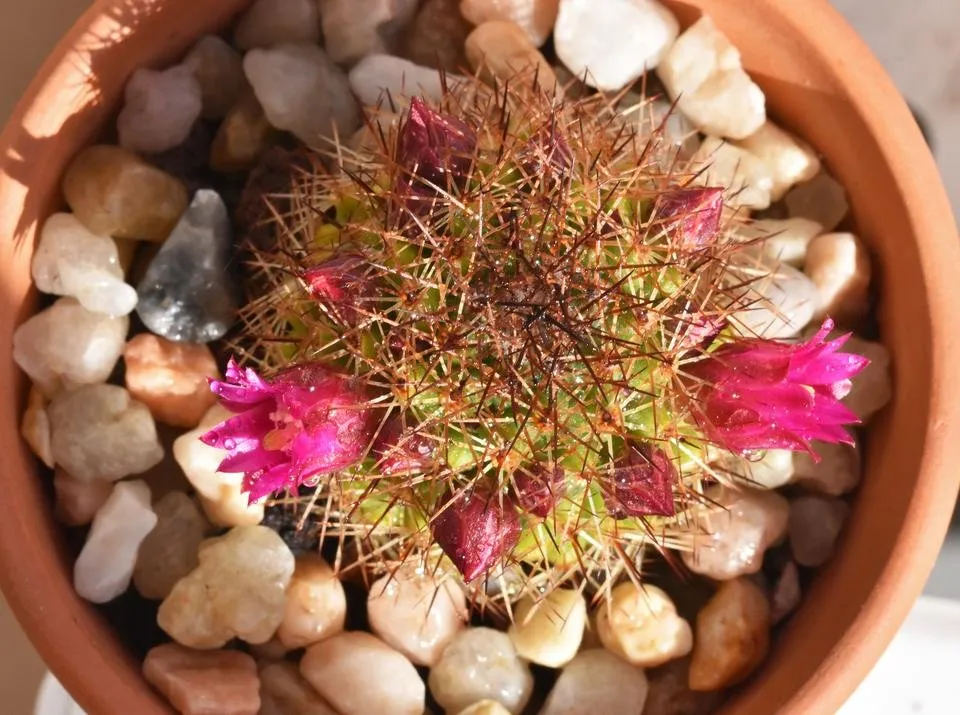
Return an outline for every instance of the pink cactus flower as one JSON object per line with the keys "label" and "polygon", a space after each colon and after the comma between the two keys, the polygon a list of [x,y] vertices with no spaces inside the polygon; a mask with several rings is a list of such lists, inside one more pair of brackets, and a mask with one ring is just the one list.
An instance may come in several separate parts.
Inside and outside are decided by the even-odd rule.
{"label": "pink cactus flower", "polygon": [[507,499],[501,500],[499,495],[476,491],[470,494],[460,493],[446,498],[441,504],[440,510],[432,520],[430,526],[433,538],[457,568],[468,583],[485,573],[514,548],[519,540],[521,528],[519,517],[512,503]]}
{"label": "pink cactus flower", "polygon": [[552,470],[535,465],[530,468],[516,472],[513,477],[513,486],[518,504],[522,510],[539,517],[544,518],[553,510],[558,500],[564,496],[565,491],[564,470],[558,466]]}
{"label": "pink cactus flower", "polygon": [[662,449],[650,444],[631,444],[624,455],[617,461],[612,470],[612,481],[604,491],[604,500],[609,514],[616,519],[646,516],[673,516],[675,512],[673,486],[677,479],[677,470],[669,457]]}
{"label": "pink cactus flower", "polygon": [[357,325],[363,316],[364,302],[375,296],[377,292],[372,280],[365,270],[367,264],[363,257],[355,254],[342,254],[334,257],[316,266],[305,269],[301,277],[310,296],[325,306],[332,315],[343,324],[351,326]]}
{"label": "pink cactus flower", "polygon": [[283,489],[295,489],[309,479],[351,466],[364,457],[376,425],[373,411],[368,407],[366,393],[349,379],[317,364],[295,366],[285,370],[268,382],[250,368],[241,369],[231,357],[223,380],[210,380],[210,386],[224,407],[237,414],[209,430],[199,438],[203,443],[229,452],[217,469],[225,473],[244,473],[243,490],[248,493],[250,503]]}
{"label": "pink cactus flower", "polygon": [[711,245],[716,239],[719,232],[721,213],[723,205],[723,189],[711,187],[691,187],[670,190],[660,195],[655,204],[654,217],[671,237],[679,250],[694,251]]}
{"label": "pink cactus flower", "polygon": [[833,443],[854,444],[844,425],[859,424],[859,418],[839,401],[851,390],[851,379],[869,363],[868,359],[857,354],[838,352],[850,334],[829,341],[825,338],[835,326],[828,317],[814,336],[802,343],[790,344],[764,339],[743,339],[720,348],[706,359],[693,364],[690,374],[703,383],[700,398],[702,407],[695,416],[709,438],[725,449],[741,454],[754,450],[773,449],[789,449],[813,453],[809,442],[816,440]]}
{"label": "pink cactus flower", "polygon": [[[461,186],[470,169],[477,144],[476,134],[466,123],[455,117],[442,114],[432,109],[419,97],[414,97],[411,101],[408,114],[399,131],[397,153],[397,164],[413,176],[404,178],[409,187],[419,194],[434,194],[436,189],[449,190],[454,186]],[[423,181],[416,182],[411,177],[417,177]]]}

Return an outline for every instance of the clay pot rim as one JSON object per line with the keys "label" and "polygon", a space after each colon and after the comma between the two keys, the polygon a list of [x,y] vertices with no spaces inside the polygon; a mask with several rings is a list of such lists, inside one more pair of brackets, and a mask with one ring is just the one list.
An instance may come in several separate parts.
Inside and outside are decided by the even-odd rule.
{"label": "clay pot rim", "polygon": [[[832,65],[833,77],[857,108],[881,107],[885,110],[862,115],[862,121],[881,147],[918,239],[920,270],[933,333],[929,348],[932,385],[938,389],[929,396],[925,449],[908,520],[898,525],[897,542],[857,619],[840,636],[835,656],[790,701],[783,713],[834,712],[870,670],[905,618],[931,570],[948,525],[960,485],[960,471],[953,468],[960,456],[960,381],[954,380],[954,364],[960,352],[960,312],[954,309],[956,290],[955,266],[960,265],[960,249],[955,222],[936,167],[901,95],[863,42],[825,0],[766,0],[765,5],[825,57],[843,57]],[[30,575],[32,566],[19,553],[15,544],[28,527],[14,513],[0,521],[0,581],[11,608],[53,673],[75,693],[87,691],[85,701],[107,707],[122,701],[135,702],[132,686],[117,671],[104,671],[103,664],[110,661],[84,624],[45,616],[58,610],[58,593],[36,593],[35,586],[45,580]],[[70,60],[88,32],[112,28],[110,10],[117,2],[97,0],[80,18],[47,58],[17,105],[0,138],[6,156],[31,115],[38,112],[38,101],[52,101],[67,71],[77,74]],[[58,643],[82,644],[86,640],[90,658],[78,658]],[[8,210],[16,209],[16,199],[5,196],[0,201]],[[4,443],[11,447],[20,436],[4,436]],[[100,686],[100,695],[90,694],[93,682]],[[53,571],[53,561],[39,566]],[[803,28],[818,27],[814,35]]]}

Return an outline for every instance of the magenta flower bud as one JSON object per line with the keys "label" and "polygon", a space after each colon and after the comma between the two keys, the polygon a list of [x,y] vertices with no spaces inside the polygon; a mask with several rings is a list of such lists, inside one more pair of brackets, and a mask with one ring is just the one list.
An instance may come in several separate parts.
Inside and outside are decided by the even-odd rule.
{"label": "magenta flower bud", "polygon": [[723,205],[723,188],[694,188],[671,189],[658,197],[654,209],[654,218],[672,238],[678,250],[692,251],[707,247],[715,241],[719,232],[721,213]]}
{"label": "magenta flower bud", "polygon": [[612,469],[612,480],[604,491],[604,499],[609,514],[616,519],[647,516],[673,516],[675,512],[673,488],[678,476],[674,464],[663,450],[649,443],[628,445],[627,453],[617,460]]}
{"label": "magenta flower bud", "polygon": [[513,488],[519,505],[522,510],[542,518],[547,517],[559,500],[564,496],[566,489],[563,469],[559,467],[551,469],[535,466],[527,470],[520,470],[513,475]]}
{"label": "magenta flower bud", "polygon": [[531,138],[520,150],[521,163],[526,173],[531,176],[539,175],[549,171],[559,175],[564,174],[573,164],[573,153],[564,136],[553,127],[544,127]]}
{"label": "magenta flower bud", "polygon": [[210,386],[224,407],[237,414],[212,428],[200,437],[203,443],[228,452],[218,468],[221,473],[244,473],[243,488],[252,503],[269,494],[286,489],[295,489],[309,479],[348,467],[361,460],[366,453],[376,425],[374,413],[369,407],[365,391],[351,379],[317,364],[295,366],[283,371],[268,382],[250,368],[241,369],[231,357],[223,380],[210,380]]}
{"label": "magenta flower bud", "polygon": [[408,114],[398,133],[397,162],[406,172],[424,181],[413,183],[409,177],[405,180],[416,193],[433,194],[436,190],[434,186],[442,190],[450,190],[450,186],[462,186],[471,167],[477,143],[476,133],[466,123],[455,117],[442,114],[428,107],[421,98],[415,96],[411,101]]}
{"label": "magenta flower bud", "polygon": [[374,282],[366,273],[366,261],[360,256],[353,254],[344,254],[332,258],[316,266],[305,269],[301,275],[309,295],[327,308],[343,324],[355,326],[363,315],[363,303],[375,295]]}
{"label": "magenta flower bud", "polygon": [[425,473],[433,470],[438,463],[435,457],[437,445],[435,441],[411,428],[404,430],[398,417],[391,417],[382,427],[373,446],[373,452],[377,459],[377,467],[381,474],[387,477],[415,473]]}
{"label": "magenta flower bud", "polygon": [[431,521],[431,532],[436,542],[450,559],[468,583],[486,572],[513,550],[519,540],[521,528],[519,518],[513,504],[499,495],[480,491],[475,491],[469,494],[462,492],[449,496],[441,502],[440,510]]}
{"label": "magenta flower bud", "polygon": [[839,401],[850,391],[851,378],[865,368],[869,361],[863,356],[838,351],[849,337],[848,333],[830,341],[824,340],[834,326],[832,319],[825,319],[819,331],[806,342],[790,344],[764,339],[743,339],[726,345],[690,367],[690,375],[703,383],[699,396],[702,403],[694,416],[708,437],[729,451],[742,454],[753,450],[774,449],[802,450],[813,453],[809,442],[816,440],[832,443],[854,444],[844,425],[860,423],[859,417]]}

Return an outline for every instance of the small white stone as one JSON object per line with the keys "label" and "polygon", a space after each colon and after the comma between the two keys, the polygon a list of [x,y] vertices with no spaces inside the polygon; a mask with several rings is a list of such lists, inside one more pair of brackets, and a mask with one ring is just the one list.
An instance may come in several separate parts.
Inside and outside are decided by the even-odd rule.
{"label": "small white stone", "polygon": [[75,478],[84,481],[95,479],[115,481],[131,475],[143,473],[160,463],[164,453],[157,434],[154,420],[146,406],[132,399],[124,388],[114,385],[101,384],[81,387],[76,390],[59,394],[50,404],[49,411],[52,434],[52,449],[56,462]]}
{"label": "small white stone", "polygon": [[575,656],[580,647],[587,621],[587,609],[584,597],[578,590],[566,588],[555,588],[544,597],[536,599],[526,596],[515,606],[512,623],[508,632],[519,655],[532,663],[554,668],[562,667]]}
{"label": "small white stone", "polygon": [[742,575],[759,573],[765,550],[781,539],[786,534],[790,507],[786,499],[775,492],[744,489],[737,490],[718,485],[708,489],[705,494],[709,501],[695,508],[695,523],[702,532],[694,535],[692,551],[683,551],[682,557],[687,567],[696,572],[718,580],[728,580]]}
{"label": "small white stone", "polygon": [[717,456],[714,468],[726,475],[731,475],[742,480],[750,487],[768,489],[777,489],[791,482],[794,475],[794,454],[793,450],[777,449],[765,450],[757,459],[741,457],[725,450],[717,450]]}
{"label": "small white stone", "polygon": [[48,398],[62,389],[74,389],[80,386],[106,382],[123,350],[129,326],[129,318],[125,316],[115,318],[86,310],[75,298],[64,297],[59,299],[50,307],[32,316],[16,329],[13,339],[13,358]]}
{"label": "small white stone", "polygon": [[819,299],[818,309],[813,318],[831,317],[839,324],[854,324],[865,316],[869,308],[869,293],[872,269],[871,262],[866,246],[853,233],[829,233],[819,236],[810,243],[803,271],[816,286]]}
{"label": "small white stone", "polygon": [[115,484],[111,495],[95,515],[84,546],[74,565],[74,588],[81,597],[93,603],[105,603],[123,594],[129,586],[140,544],[156,524],[157,518],[151,507],[151,496],[149,487],[142,480]]}
{"label": "small white stone", "polygon": [[241,490],[243,473],[221,473],[216,470],[226,455],[225,451],[206,445],[200,441],[200,437],[213,426],[230,418],[234,414],[217,404],[207,411],[197,428],[181,435],[174,441],[173,448],[174,457],[187,478],[197,491],[203,509],[210,521],[218,526],[251,526],[262,522],[265,507],[262,501],[252,505],[248,504],[248,498]]}
{"label": "small white stone", "polygon": [[719,186],[725,189],[725,202],[731,207],[740,207],[748,209],[760,210],[768,208],[771,202],[771,192],[774,185],[769,166],[751,153],[733,144],[715,136],[707,136],[691,160],[701,172],[695,180],[697,184],[705,186]]}
{"label": "small white stone", "polygon": [[863,355],[871,361],[862,371],[852,378],[852,389],[842,402],[858,415],[865,424],[891,400],[893,396],[890,353],[883,344],[862,339],[853,334],[844,345],[843,351]]}
{"label": "small white stone", "polygon": [[47,402],[42,392],[35,385],[31,385],[28,397],[28,402],[22,419],[20,431],[24,439],[32,450],[48,468],[53,468],[55,464],[51,443],[51,431],[49,417],[46,410]]}
{"label": "small white stone", "polygon": [[828,495],[839,496],[854,490],[860,482],[861,474],[861,461],[858,447],[842,444],[816,442],[812,446],[820,457],[820,462],[815,462],[812,456],[804,452],[795,452],[793,458],[795,480],[802,485]]}
{"label": "small white stone", "polygon": [[648,681],[642,669],[633,666],[607,650],[595,649],[581,652],[563,669],[548,697],[540,715],[596,715],[611,713],[642,713],[649,689]]}
{"label": "small white stone", "polygon": [[116,243],[109,236],[98,236],[88,231],[71,213],[55,213],[47,219],[41,231],[39,243],[32,259],[31,270],[34,283],[40,291],[61,296],[74,296],[86,310],[115,317],[129,314],[137,304],[137,294],[134,288],[123,281],[124,273],[120,264]]}
{"label": "small white stone", "polygon": [[830,557],[849,512],[849,506],[839,498],[816,496],[802,496],[790,502],[789,535],[791,550],[798,564],[809,567],[818,567],[824,564]]}
{"label": "small white stone", "polygon": [[554,30],[555,49],[558,57],[573,74],[584,79],[588,85],[606,91],[613,91],[624,87],[659,64],[679,33],[679,23],[668,9],[653,0],[561,0]]}
{"label": "small white stone", "polygon": [[819,303],[815,286],[805,274],[790,265],[771,266],[764,261],[755,266],[740,266],[737,270],[742,279],[751,281],[742,299],[743,308],[733,313],[732,322],[744,336],[783,339],[797,336],[811,321]]}
{"label": "small white stone", "polygon": [[430,690],[438,704],[448,712],[456,712],[484,699],[495,699],[515,715],[521,712],[532,695],[534,681],[529,668],[518,655],[510,638],[506,633],[485,627],[462,630],[444,651],[440,659],[430,672],[428,682]]}
{"label": "small white stone", "polygon": [[771,194],[772,201],[778,201],[795,184],[812,179],[821,170],[821,164],[814,150],[807,143],[768,120],[761,128],[746,138],[735,142],[740,147],[747,150],[766,164],[773,179]]}
{"label": "small white stone", "polygon": [[739,52],[716,26],[710,16],[705,14],[698,21],[680,35],[663,57],[657,68],[657,72],[671,98],[678,99],[678,107],[703,133],[734,139],[744,139],[759,130],[766,120],[765,95],[743,70]]}
{"label": "small white stone", "polygon": [[160,72],[143,68],[136,69],[128,81],[125,90],[125,103],[117,119],[118,145],[133,152],[156,153],[178,146],[185,141],[193,125],[200,115],[202,107],[201,88],[192,68],[181,65]]}
{"label": "small white stone", "polygon": [[285,649],[292,650],[307,646],[333,636],[343,631],[347,612],[346,596],[343,586],[329,565],[317,554],[308,553],[297,557],[295,570],[289,585],[283,619],[277,630],[276,637]]}
{"label": "small white stone", "polygon": [[287,43],[318,43],[320,39],[320,21],[317,0],[255,0],[236,25],[234,33],[234,44],[241,50],[270,47]]}
{"label": "small white stone", "polygon": [[597,630],[602,645],[633,665],[648,668],[653,668],[690,653],[693,645],[692,630],[689,623],[678,615],[674,603],[664,591],[652,585],[639,586],[630,580],[616,586],[605,601],[599,607],[597,615]]}
{"label": "small white stone", "polygon": [[[420,96],[429,101],[439,101],[444,95],[440,72],[436,69],[420,66],[396,56],[380,54],[374,54],[361,59],[349,72],[349,82],[351,88],[361,103],[368,107],[382,106],[386,110],[395,109],[399,111],[406,107],[413,96]],[[458,81],[465,79],[451,74],[446,74],[447,87],[451,87]]]}
{"label": "small white stone", "polygon": [[408,657],[416,665],[433,666],[440,658],[445,648],[464,627],[468,617],[465,597],[462,590],[450,579],[437,579],[433,574],[408,566],[382,577],[372,585],[368,596],[367,611],[371,632]]}
{"label": "small white stone", "polygon": [[736,232],[738,239],[748,244],[744,250],[760,257],[762,261],[769,264],[784,263],[798,268],[802,266],[806,258],[809,245],[812,240],[823,233],[823,227],[814,221],[803,218],[788,218],[786,219],[758,219],[743,224],[737,227]]}
{"label": "small white stone", "polygon": [[300,672],[316,691],[342,715],[372,715],[376,713],[395,715],[422,715],[425,707],[425,686],[418,673],[408,659],[369,633],[354,631],[343,633],[310,646],[300,662]]}
{"label": "small white stone", "polygon": [[825,232],[833,231],[841,222],[847,214],[849,208],[845,188],[823,168],[819,173],[808,181],[799,184],[789,191],[784,198],[789,217],[807,218],[820,224]]}
{"label": "small white stone", "polygon": [[278,129],[289,131],[306,144],[315,147],[326,148],[326,141],[334,136],[347,137],[360,126],[360,115],[346,76],[319,47],[311,45],[295,45],[285,44],[266,49],[253,49],[244,56],[244,71],[269,122]]}
{"label": "small white stone", "polygon": [[488,21],[506,21],[513,22],[526,32],[532,43],[538,47],[544,44],[553,29],[558,13],[559,0],[460,0],[460,11],[463,17],[474,25],[478,25]]}
{"label": "small white stone", "polygon": [[331,59],[338,63],[348,65],[368,55],[387,52],[392,49],[399,34],[412,20],[418,8],[418,0],[366,0],[362,3],[352,0],[319,0],[324,46]]}
{"label": "small white stone", "polygon": [[183,65],[190,68],[196,77],[201,90],[202,108],[202,116],[209,119],[222,119],[239,99],[247,84],[243,69],[241,54],[217,35],[205,35],[199,39],[184,60]]}

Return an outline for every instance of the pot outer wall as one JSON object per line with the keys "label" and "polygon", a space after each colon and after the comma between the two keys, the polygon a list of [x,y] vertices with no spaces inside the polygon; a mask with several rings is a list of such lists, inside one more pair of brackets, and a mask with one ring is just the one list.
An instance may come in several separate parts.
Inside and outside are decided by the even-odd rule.
{"label": "pot outer wall", "polygon": [[[774,646],[767,664],[724,706],[724,715],[812,715],[834,713],[879,658],[922,589],[943,539],[960,485],[960,385],[950,366],[960,352],[960,298],[955,277],[960,258],[956,225],[933,161],[909,109],[877,61],[826,0],[666,0],[687,27],[706,10],[741,51],[746,69],[765,91],[771,116],[824,153],[827,167],[849,191],[853,225],[875,251],[881,336],[893,354],[894,401],[872,424],[865,462],[866,474],[835,557],[817,577],[803,605]],[[57,47],[19,104],[3,134],[0,182],[0,357],[0,394],[11,396],[0,407],[0,451],[7,459],[0,477],[4,510],[0,525],[0,585],[21,624],[56,676],[90,715],[169,715],[173,712],[140,675],[140,664],[126,651],[110,625],[74,593],[62,529],[52,520],[50,485],[38,478],[37,462],[18,436],[27,383],[12,359],[12,331],[37,308],[28,270],[39,224],[63,205],[58,179],[76,151],[101,137],[119,104],[125,79],[137,66],[159,67],[176,60],[198,35],[225,26],[246,0],[98,0]]]}

